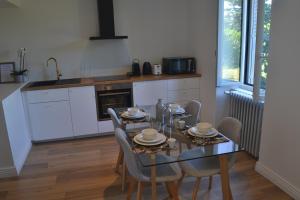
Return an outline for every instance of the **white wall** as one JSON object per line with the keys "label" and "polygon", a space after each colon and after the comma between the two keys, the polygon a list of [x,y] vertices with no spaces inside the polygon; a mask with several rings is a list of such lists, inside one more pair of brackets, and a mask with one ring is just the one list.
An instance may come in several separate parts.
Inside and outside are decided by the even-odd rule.
{"label": "white wall", "polygon": [[148,60],[153,63],[160,62],[163,56],[170,56],[189,55],[187,28],[187,3],[189,0],[184,1],[180,0],[115,0],[115,16],[116,32],[120,35],[129,35],[129,40],[89,41],[88,37],[98,35],[98,19],[96,5],[96,0],[22,0],[22,5],[18,8],[0,8],[0,25],[1,29],[0,46],[0,62],[15,60],[17,55],[17,49],[25,46],[28,50],[28,64],[30,67],[30,77],[32,80],[49,79],[55,79],[55,71],[53,66],[46,68],[45,63],[47,59],[52,56],[57,58],[61,67],[64,78],[120,74],[130,71],[130,67],[132,58],[139,58],[141,61]]}
{"label": "white wall", "polygon": [[207,121],[215,124],[216,100],[216,66],[217,32],[218,3],[218,0],[191,0],[189,5],[190,7],[189,17],[190,25],[189,31],[190,41],[190,45],[192,49],[193,54],[197,59],[198,72],[202,72],[202,76],[200,84],[200,98],[202,102],[203,106],[202,105],[201,121]]}
{"label": "white wall", "polygon": [[296,199],[300,199],[300,175],[299,177],[300,161],[299,157],[300,151],[300,147],[299,143],[300,137],[300,131],[299,127],[300,117],[300,108],[299,104],[300,100],[299,80],[300,70],[299,63],[300,53],[299,49],[300,43],[300,24],[299,22],[300,14],[299,10],[300,6],[300,1],[296,0],[274,0],[273,3],[271,35],[270,67],[268,73],[267,89],[266,94],[265,108],[263,122],[262,135],[259,161],[257,165],[257,170],[290,194]]}

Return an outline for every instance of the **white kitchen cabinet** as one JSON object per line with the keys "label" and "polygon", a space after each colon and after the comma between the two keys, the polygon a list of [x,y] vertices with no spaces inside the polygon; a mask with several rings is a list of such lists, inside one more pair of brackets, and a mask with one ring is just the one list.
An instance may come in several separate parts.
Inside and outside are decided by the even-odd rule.
{"label": "white kitchen cabinet", "polygon": [[168,102],[175,102],[183,105],[187,104],[190,100],[200,100],[200,79],[198,78],[186,78],[182,79],[176,79],[168,80],[167,83],[167,90],[168,90],[167,94],[167,98]]}
{"label": "white kitchen cabinet", "polygon": [[71,114],[69,101],[58,101],[54,102],[48,102],[29,104],[29,111],[30,121],[32,132],[33,141],[39,141],[56,139],[63,138],[72,137],[74,136],[73,131],[71,118]]}
{"label": "white kitchen cabinet", "polygon": [[40,103],[44,102],[61,101],[67,101],[69,100],[68,89],[66,88],[62,88],[60,89],[39,90],[31,91],[26,92],[27,99],[28,103]]}
{"label": "white kitchen cabinet", "polygon": [[133,83],[133,95],[134,105],[154,105],[157,103],[158,99],[163,99],[165,102],[167,99],[167,81],[163,80],[161,81],[153,81],[137,82]]}
{"label": "white kitchen cabinet", "polygon": [[100,133],[103,134],[112,133],[114,132],[114,128],[112,120],[108,120],[104,121],[99,121],[98,124],[98,128]]}
{"label": "white kitchen cabinet", "polygon": [[71,113],[73,125],[74,135],[77,136],[93,134],[95,134],[99,132],[98,130],[97,111],[95,96],[95,90],[94,86],[88,86],[86,87],[79,87],[69,88],[69,93],[71,109]]}
{"label": "white kitchen cabinet", "polygon": [[182,79],[176,79],[168,80],[167,83],[168,87],[168,91],[186,90],[187,89],[196,89],[200,88],[200,79],[198,78],[186,78]]}

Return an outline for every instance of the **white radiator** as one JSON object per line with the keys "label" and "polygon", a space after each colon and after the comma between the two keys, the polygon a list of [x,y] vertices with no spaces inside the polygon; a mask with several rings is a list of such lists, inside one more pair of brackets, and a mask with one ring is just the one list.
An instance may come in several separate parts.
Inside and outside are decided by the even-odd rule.
{"label": "white radiator", "polygon": [[229,115],[240,120],[242,124],[241,139],[241,146],[249,153],[256,158],[258,158],[259,154],[260,141],[261,137],[261,131],[263,114],[264,104],[263,102],[254,102],[251,95],[244,95],[237,91],[231,91],[227,93],[230,97],[230,102]]}

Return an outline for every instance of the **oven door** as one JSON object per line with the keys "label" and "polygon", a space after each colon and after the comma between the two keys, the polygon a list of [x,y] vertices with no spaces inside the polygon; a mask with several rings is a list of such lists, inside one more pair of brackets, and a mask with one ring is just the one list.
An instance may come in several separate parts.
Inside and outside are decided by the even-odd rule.
{"label": "oven door", "polygon": [[111,119],[107,111],[108,108],[116,108],[131,107],[132,105],[132,93],[131,89],[117,89],[119,90],[99,91],[97,92],[98,104],[98,117],[99,121]]}

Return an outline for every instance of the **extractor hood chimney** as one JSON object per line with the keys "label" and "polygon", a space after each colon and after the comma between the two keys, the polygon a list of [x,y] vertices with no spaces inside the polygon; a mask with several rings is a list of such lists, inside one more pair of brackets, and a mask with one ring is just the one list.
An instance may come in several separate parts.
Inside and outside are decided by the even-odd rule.
{"label": "extractor hood chimney", "polygon": [[113,0],[97,0],[98,2],[98,10],[99,22],[100,36],[92,37],[90,37],[90,40],[96,40],[115,39],[126,39],[129,37],[127,36],[116,36],[115,34],[114,15]]}

